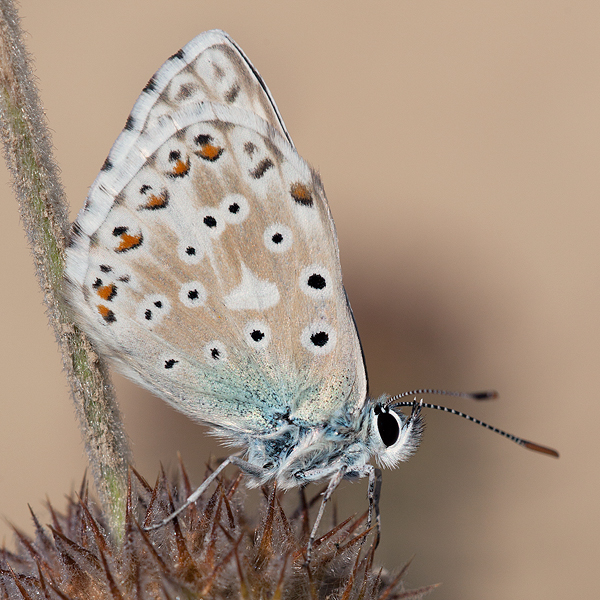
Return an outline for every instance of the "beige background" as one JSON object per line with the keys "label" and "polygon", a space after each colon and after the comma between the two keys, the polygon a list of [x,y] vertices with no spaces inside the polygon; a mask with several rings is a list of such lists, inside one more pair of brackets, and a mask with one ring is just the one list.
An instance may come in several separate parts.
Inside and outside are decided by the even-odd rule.
{"label": "beige background", "polygon": [[[600,4],[596,1],[557,0],[352,2],[254,2],[21,0],[22,14],[66,188],[75,215],[144,83],[169,55],[204,29],[224,28],[243,48],[268,82],[300,153],[321,171],[338,230],[345,281],[364,345],[373,394],[430,386],[458,389],[498,388],[501,400],[477,407],[464,401],[448,402],[500,427],[562,450],[560,461],[523,450],[496,436],[448,415],[430,413],[422,447],[411,461],[384,475],[382,510],[384,529],[378,560],[392,569],[416,555],[407,580],[412,586],[444,582],[431,598],[465,600],[590,598],[597,594],[599,528],[598,427],[600,413],[598,365],[599,295]],[[0,514],[30,531],[27,502],[46,520],[44,496],[61,508],[64,494],[78,486],[86,467],[79,435],[9,185],[2,185],[1,281],[2,342],[0,346]],[[130,383],[115,380],[139,469],[153,481],[161,462],[174,467],[180,449],[197,482],[209,453],[224,453],[203,431]],[[348,483],[338,498],[340,515],[365,509],[366,485]],[[2,535],[10,542],[8,526],[1,524]]]}

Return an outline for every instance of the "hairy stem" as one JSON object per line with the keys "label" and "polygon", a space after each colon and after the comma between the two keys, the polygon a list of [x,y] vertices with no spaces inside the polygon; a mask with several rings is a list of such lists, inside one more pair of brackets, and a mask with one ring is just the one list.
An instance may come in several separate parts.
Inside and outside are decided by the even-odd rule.
{"label": "hairy stem", "polygon": [[29,242],[39,282],[41,286],[49,320],[54,330],[62,355],[64,368],[69,382],[96,487],[110,521],[111,532],[117,540],[123,530],[127,484],[127,470],[130,457],[128,443],[106,366],[81,331],[74,326],[61,296],[65,251],[69,225],[67,203],[52,152],[51,140],[30,65],[30,59],[23,43],[18,14],[12,0],[0,0],[0,124],[6,161],[10,173],[22,220]]}

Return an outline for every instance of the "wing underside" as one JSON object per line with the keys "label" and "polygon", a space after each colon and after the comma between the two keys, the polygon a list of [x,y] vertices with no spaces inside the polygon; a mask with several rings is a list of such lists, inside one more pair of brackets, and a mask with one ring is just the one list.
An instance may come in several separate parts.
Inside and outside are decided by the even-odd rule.
{"label": "wing underside", "polygon": [[[366,378],[360,345],[342,284],[335,230],[319,178],[296,153],[266,86],[238,48],[221,32],[209,32],[195,39],[160,69],[138,101],[122,135],[115,144],[75,225],[67,260],[68,298],[85,330],[123,372],[193,418],[228,430],[255,434],[271,432],[285,415],[310,424],[322,423],[343,406],[359,407],[366,393]],[[173,63],[187,61],[174,73]]]}

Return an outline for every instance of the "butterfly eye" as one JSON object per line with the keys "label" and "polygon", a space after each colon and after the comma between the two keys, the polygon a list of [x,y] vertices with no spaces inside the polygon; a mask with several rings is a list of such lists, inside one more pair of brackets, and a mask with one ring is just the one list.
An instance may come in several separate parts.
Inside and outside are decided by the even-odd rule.
{"label": "butterfly eye", "polygon": [[393,413],[381,410],[377,416],[377,428],[383,444],[387,447],[393,446],[398,440],[400,432],[398,417]]}

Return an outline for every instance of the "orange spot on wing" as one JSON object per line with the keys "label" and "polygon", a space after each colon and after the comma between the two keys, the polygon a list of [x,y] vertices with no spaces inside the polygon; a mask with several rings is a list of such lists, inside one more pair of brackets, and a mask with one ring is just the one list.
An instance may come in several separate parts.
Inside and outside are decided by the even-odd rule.
{"label": "orange spot on wing", "polygon": [[116,294],[117,290],[115,284],[108,284],[97,289],[97,293],[102,299],[107,301],[111,301]]}
{"label": "orange spot on wing", "polygon": [[143,238],[142,234],[136,235],[130,235],[124,231],[120,236],[121,242],[115,250],[117,252],[123,252],[137,247],[142,244]]}
{"label": "orange spot on wing", "polygon": [[144,204],[142,208],[153,210],[163,208],[167,206],[168,202],[168,196],[166,192],[164,192],[158,195],[151,195],[148,199],[148,201]]}
{"label": "orange spot on wing", "polygon": [[115,317],[114,312],[107,307],[103,305],[98,305],[97,307],[99,313],[106,322],[111,323],[117,320]]}
{"label": "orange spot on wing", "polygon": [[301,183],[296,183],[291,185],[290,192],[292,197],[296,202],[305,206],[312,206],[313,202],[312,195],[308,187]]}
{"label": "orange spot on wing", "polygon": [[179,159],[176,163],[171,173],[174,177],[180,177],[187,174],[190,169],[190,163],[189,159],[185,162]]}
{"label": "orange spot on wing", "polygon": [[223,148],[216,146],[206,143],[208,144],[204,144],[198,152],[198,155],[205,160],[214,161],[222,154]]}

